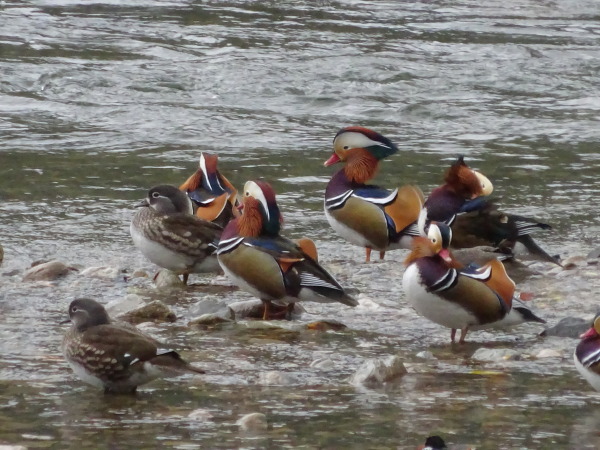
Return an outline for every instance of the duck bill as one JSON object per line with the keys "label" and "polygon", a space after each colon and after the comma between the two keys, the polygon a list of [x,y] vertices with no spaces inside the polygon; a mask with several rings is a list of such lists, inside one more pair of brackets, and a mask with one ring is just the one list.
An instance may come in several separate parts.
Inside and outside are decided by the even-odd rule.
{"label": "duck bill", "polygon": [[452,258],[448,249],[443,249],[439,251],[439,255],[445,262],[450,263],[452,262]]}
{"label": "duck bill", "polygon": [[142,207],[148,207],[149,205],[149,204],[147,200],[148,199],[144,199],[134,205],[135,208]]}
{"label": "duck bill", "polygon": [[326,167],[330,166],[341,161],[337,154],[335,152],[324,164],[325,168]]}
{"label": "duck bill", "polygon": [[580,335],[580,338],[586,338],[593,337],[597,335],[597,333],[593,327],[589,329],[584,333]]}

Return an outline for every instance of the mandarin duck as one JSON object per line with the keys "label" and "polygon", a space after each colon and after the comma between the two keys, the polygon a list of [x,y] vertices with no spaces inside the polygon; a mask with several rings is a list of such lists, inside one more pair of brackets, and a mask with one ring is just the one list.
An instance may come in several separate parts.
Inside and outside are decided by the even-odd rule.
{"label": "mandarin duck", "polygon": [[224,271],[237,286],[262,300],[265,306],[263,319],[270,318],[271,302],[288,305],[288,313],[293,307],[293,303],[298,301],[339,302],[349,306],[357,306],[357,301],[348,295],[336,280],[317,262],[315,248],[305,241],[294,242],[280,235],[281,217],[273,188],[265,181],[249,181],[245,184],[242,200],[242,215],[229,223],[223,232],[217,253],[219,262]]}
{"label": "mandarin duck", "polygon": [[86,383],[104,389],[104,393],[134,393],[139,385],[144,384],[162,376],[170,376],[188,373],[204,373],[203,370],[192,366],[183,360],[179,354],[173,350],[161,348],[161,344],[141,332],[131,324],[113,322],[102,305],[93,299],[75,299],[69,306],[69,319],[63,323],[72,322],[72,326],[65,335],[62,344],[63,353],[67,362],[77,376]]}
{"label": "mandarin duck", "polygon": [[467,331],[491,328],[506,328],[525,322],[535,322],[546,323],[521,302],[514,298],[515,284],[507,275],[502,263],[495,259],[481,267],[474,265],[465,266],[454,259],[449,249],[452,236],[452,230],[444,223],[431,222],[427,236],[415,238],[412,250],[406,260],[407,267],[403,277],[403,287],[408,301],[419,314],[432,321],[451,329],[451,341],[454,342],[456,330],[461,329],[459,343],[464,343]]}
{"label": "mandarin duck", "polygon": [[366,248],[366,261],[370,262],[370,256],[373,249],[379,251],[381,260],[388,249],[409,248],[413,237],[420,235],[416,225],[424,200],[423,195],[419,188],[408,185],[389,191],[378,186],[366,184],[377,172],[380,160],[397,152],[398,148],[387,138],[378,133],[363,127],[354,126],[341,129],[336,135],[333,142],[334,153],[323,165],[328,166],[340,162],[344,163],[344,167],[334,174],[326,187],[325,198],[325,212],[328,222],[339,235],[351,243]]}
{"label": "mandarin duck", "polygon": [[465,248],[477,246],[495,246],[513,252],[517,244],[522,244],[528,252],[540,259],[560,265],[556,258],[551,256],[533,240],[530,234],[536,231],[551,229],[551,226],[526,217],[501,212],[495,203],[488,198],[493,191],[493,186],[487,177],[467,166],[462,155],[446,171],[444,179],[445,184],[433,190],[424,204],[427,221],[444,222],[452,226],[453,234],[452,247],[457,248]]}
{"label": "mandarin duck", "polygon": [[166,185],[158,185],[149,190],[146,198],[136,206],[140,208],[134,216],[130,226],[130,232],[135,246],[153,263],[183,276],[183,281],[186,285],[190,273],[216,272],[220,269],[215,254],[223,227],[192,215],[192,203],[186,194],[174,186]]}
{"label": "mandarin duck", "polygon": [[215,223],[223,227],[233,218],[239,215],[238,208],[239,204],[237,196],[237,191],[227,178],[221,174],[217,168],[218,156],[213,154],[202,152],[200,156],[199,169],[182,184],[179,189],[187,193],[193,204],[196,216],[207,221]]}
{"label": "mandarin duck", "polygon": [[595,390],[600,391],[600,312],[594,318],[591,327],[585,333],[581,335],[581,339],[576,348],[574,354],[574,363],[577,370],[582,376]]}

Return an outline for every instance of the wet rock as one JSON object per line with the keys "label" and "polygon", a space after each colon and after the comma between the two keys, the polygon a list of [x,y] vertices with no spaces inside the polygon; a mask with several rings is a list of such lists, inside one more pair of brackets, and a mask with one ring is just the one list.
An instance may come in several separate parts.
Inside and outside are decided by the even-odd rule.
{"label": "wet rock", "polygon": [[144,300],[140,296],[133,294],[127,294],[124,298],[111,301],[106,305],[106,309],[111,316],[118,316],[126,313],[133,310],[143,307],[145,304]]}
{"label": "wet rock", "polygon": [[259,373],[257,382],[259,385],[268,386],[276,385],[283,386],[293,385],[299,383],[295,376],[285,372],[275,371],[268,371]]}
{"label": "wet rock", "polygon": [[428,351],[422,351],[418,353],[417,352],[416,357],[423,359],[426,359],[431,360],[436,359],[432,352]]}
{"label": "wet rock", "polygon": [[[598,247],[589,252],[587,256],[588,262],[593,261],[591,260],[596,260],[600,259],[600,247]],[[597,261],[594,262],[597,263]]]}
{"label": "wet rock", "polygon": [[214,326],[223,323],[227,323],[234,322],[234,316],[233,311],[229,310],[225,310],[230,312],[228,314],[224,312],[223,314],[219,313],[205,314],[191,320],[187,325],[191,327],[196,327],[200,328]]}
{"label": "wet rock", "polygon": [[327,331],[331,330],[335,331],[339,331],[348,328],[345,324],[335,320],[322,320],[313,322],[307,324],[306,327],[308,330],[323,331]]}
{"label": "wet rock", "polygon": [[180,288],[185,286],[181,278],[175,273],[166,269],[163,269],[158,272],[154,278],[155,287],[161,289],[166,288]]}
{"label": "wet rock", "polygon": [[534,356],[538,359],[551,358],[562,358],[562,354],[560,351],[553,349],[542,349]]}
{"label": "wet rock", "polygon": [[359,367],[349,380],[350,384],[357,385],[377,386],[394,380],[407,373],[406,369],[400,356],[391,356],[384,359],[377,359],[369,360]]}
{"label": "wet rock", "polygon": [[571,256],[562,261],[563,268],[566,270],[571,270],[579,266],[584,265],[588,262],[584,256]]}
{"label": "wet rock", "polygon": [[1,244],[0,245],[0,264],[1,266],[4,256],[4,250]]}
{"label": "wet rock", "polygon": [[0,445],[0,450],[27,450],[27,448],[26,446],[16,445]]}
{"label": "wet rock", "polygon": [[176,320],[176,316],[163,302],[156,300],[124,314],[120,316],[120,319],[124,320],[130,323],[136,324],[148,321],[155,322],[173,322]]}
{"label": "wet rock", "polygon": [[[257,299],[258,300],[251,300],[235,302],[228,305],[234,313],[236,320],[253,319],[262,319],[264,312],[264,306],[263,302]],[[284,319],[287,311],[287,306],[272,305],[271,308],[272,315],[281,316],[276,319]],[[300,319],[305,310],[299,303],[295,303],[291,315],[291,320],[296,320]]]}
{"label": "wet rock", "polygon": [[245,415],[239,419],[236,423],[243,431],[256,432],[265,431],[268,427],[268,423],[267,419],[265,415],[261,413],[251,413]]}
{"label": "wet rock", "polygon": [[555,336],[562,337],[577,338],[590,327],[590,320],[585,320],[581,318],[571,317],[561,319],[555,326],[546,329],[539,334],[542,336]]}
{"label": "wet rock", "polygon": [[195,304],[189,309],[189,314],[193,316],[201,316],[207,314],[221,314],[232,315],[233,311],[230,309],[225,301],[215,298],[206,298],[199,301]]}
{"label": "wet rock", "polygon": [[135,269],[131,275],[131,278],[148,278],[149,276],[147,272],[141,269]]}
{"label": "wet rock", "polygon": [[64,277],[73,270],[76,270],[57,260],[37,264],[26,270],[23,276],[23,281],[52,281]]}
{"label": "wet rock", "polygon": [[118,278],[122,278],[123,274],[121,269],[115,267],[99,266],[95,266],[86,268],[79,273],[84,276],[94,278],[109,280],[114,280]]}
{"label": "wet rock", "polygon": [[209,410],[203,409],[196,409],[188,414],[188,418],[195,421],[202,422],[211,422],[214,417],[214,416]]}
{"label": "wet rock", "polygon": [[470,357],[475,360],[482,361],[496,362],[510,360],[516,360],[520,359],[521,355],[518,351],[512,349],[500,348],[480,348]]}
{"label": "wet rock", "polygon": [[310,367],[325,370],[333,369],[335,366],[334,362],[329,358],[320,358],[315,360],[314,360],[310,363]]}

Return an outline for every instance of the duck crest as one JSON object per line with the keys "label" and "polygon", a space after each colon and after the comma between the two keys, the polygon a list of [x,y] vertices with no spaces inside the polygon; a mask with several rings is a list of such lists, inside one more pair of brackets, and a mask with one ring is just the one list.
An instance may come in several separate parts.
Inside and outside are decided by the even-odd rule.
{"label": "duck crest", "polygon": [[347,163],[343,169],[347,178],[353,183],[360,184],[365,184],[366,182],[374,177],[378,169],[378,158],[368,151],[367,149],[354,149],[348,152]]}
{"label": "duck crest", "polygon": [[460,155],[457,160],[446,172],[444,180],[457,194],[464,198],[470,199],[482,195],[482,189],[481,184],[474,171],[468,167],[464,161],[464,157]]}

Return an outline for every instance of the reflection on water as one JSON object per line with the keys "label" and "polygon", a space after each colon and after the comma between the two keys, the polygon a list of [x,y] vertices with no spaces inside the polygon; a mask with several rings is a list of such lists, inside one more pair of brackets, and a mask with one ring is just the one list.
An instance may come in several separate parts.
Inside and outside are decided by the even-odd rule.
{"label": "reflection on water", "polygon": [[[430,433],[442,434],[449,443],[469,443],[481,448],[597,448],[596,394],[574,373],[569,356],[575,340],[536,337],[539,327],[525,327],[510,334],[474,333],[474,341],[462,348],[448,347],[446,331],[417,317],[399,300],[402,252],[390,253],[386,262],[368,266],[357,265],[363,252],[340,241],[329,228],[322,212],[323,191],[331,171],[323,166],[336,130],[355,123],[376,129],[392,139],[402,151],[383,164],[376,182],[389,187],[415,182],[427,193],[440,182],[443,170],[458,152],[493,181],[503,208],[551,223],[555,230],[539,237],[544,246],[563,256],[586,255],[598,242],[598,101],[595,97],[599,54],[596,1],[541,2],[512,0],[496,6],[465,0],[458,2],[270,2],[108,1],[6,1],[0,6],[0,241],[6,252],[0,275],[0,419],[4,425],[0,443],[81,448],[170,446],[178,448],[297,446],[331,448],[415,448]],[[195,169],[200,150],[219,153],[221,170],[238,186],[260,175],[271,181],[277,191],[289,237],[308,235],[316,239],[324,262],[343,283],[359,291],[364,307],[354,310],[307,304],[311,317],[335,317],[349,326],[342,332],[311,333],[288,324],[289,330],[264,332],[241,324],[200,331],[184,327],[198,299],[220,297],[199,287],[176,293],[154,292],[149,282],[86,278],[76,274],[57,284],[22,284],[19,274],[35,260],[57,258],[80,268],[101,265],[123,268],[126,274],[139,267],[155,270],[133,247],[127,232],[133,204],[155,183],[180,183]],[[152,328],[153,334],[182,347],[186,358],[205,367],[207,376],[153,382],[135,398],[105,397],[75,380],[58,352],[66,306],[74,296],[92,296],[108,302],[130,293],[166,301],[180,317],[177,324]],[[567,315],[586,317],[597,309],[597,267],[589,266],[569,274],[531,276],[519,288],[536,294],[535,308],[551,322]],[[345,381],[365,359],[399,354],[408,361],[409,376],[380,390],[352,387]],[[487,340],[494,347],[519,349],[524,359],[493,364],[474,363],[469,356]],[[265,412],[271,427],[263,434],[242,433],[235,423],[243,413]],[[283,370],[295,378],[291,386],[260,385],[260,373]],[[547,348],[558,349],[565,357],[546,360],[530,357]],[[416,357],[420,351],[432,351],[435,360]],[[197,279],[223,286],[226,279]],[[332,361],[330,365],[311,365],[318,360]],[[248,298],[236,291],[230,298]]]}

